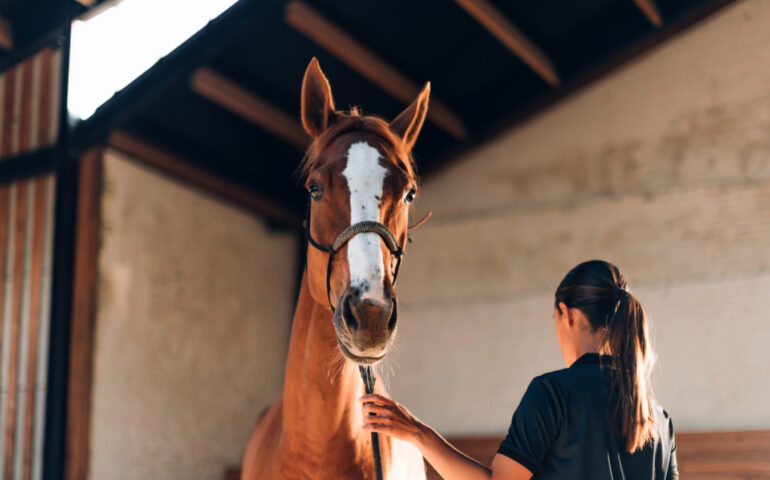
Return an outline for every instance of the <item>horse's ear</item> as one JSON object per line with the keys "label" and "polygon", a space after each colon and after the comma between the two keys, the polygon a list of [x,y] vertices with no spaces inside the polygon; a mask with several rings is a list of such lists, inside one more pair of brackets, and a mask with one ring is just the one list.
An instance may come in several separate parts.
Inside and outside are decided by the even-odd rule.
{"label": "horse's ear", "polygon": [[390,129],[400,136],[408,150],[412,149],[422,128],[428,109],[430,90],[430,82],[427,82],[415,100],[401,113],[390,123]]}
{"label": "horse's ear", "polygon": [[320,67],[318,60],[313,56],[304,75],[301,94],[301,121],[306,132],[315,139],[333,122],[335,116],[334,103],[329,82]]}

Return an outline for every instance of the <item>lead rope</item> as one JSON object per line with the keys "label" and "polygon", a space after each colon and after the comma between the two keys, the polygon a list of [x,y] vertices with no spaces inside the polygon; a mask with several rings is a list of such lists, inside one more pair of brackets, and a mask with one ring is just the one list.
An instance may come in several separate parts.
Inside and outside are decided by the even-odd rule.
{"label": "lead rope", "polygon": [[[371,434],[372,446],[374,461],[376,480],[383,480],[381,457],[379,440],[379,436],[377,432],[372,432]],[[368,366],[359,366],[359,370],[365,387],[366,394],[372,394],[374,391],[374,387],[376,380],[371,366],[367,365]]]}
{"label": "lead rope", "polygon": [[[351,225],[342,232],[331,246],[324,246],[315,241],[310,233],[310,214],[311,206],[308,205],[307,215],[303,223],[307,240],[313,247],[328,254],[327,272],[326,279],[327,299],[333,313],[335,310],[330,297],[331,269],[334,256],[344,244],[357,234],[364,233],[376,233],[384,240],[392,254],[397,256],[397,261],[393,276],[393,284],[395,285],[404,251],[404,247],[400,246],[388,228],[378,222],[366,221]],[[378,432],[371,432],[372,447],[375,467],[376,480],[383,480],[380,446]],[[371,366],[359,366],[359,371],[364,384],[366,394],[373,394],[376,380]],[[416,229],[425,223],[431,216],[432,212],[428,211],[424,218],[412,226],[408,226],[408,230]],[[407,237],[410,243],[412,238]]]}

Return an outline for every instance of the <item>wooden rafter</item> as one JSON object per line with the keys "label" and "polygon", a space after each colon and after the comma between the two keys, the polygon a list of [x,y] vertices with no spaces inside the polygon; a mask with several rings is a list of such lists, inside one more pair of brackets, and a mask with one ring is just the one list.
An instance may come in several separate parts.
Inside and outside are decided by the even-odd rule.
{"label": "wooden rafter", "polygon": [[191,77],[191,87],[193,91],[224,108],[238,115],[281,138],[291,144],[303,150],[310,144],[309,137],[304,131],[294,116],[288,114],[239,84],[208,68],[204,67],[198,69]]}
{"label": "wooden rafter", "polygon": [[485,0],[455,0],[467,13],[475,19],[512,52],[530,67],[550,85],[554,87],[559,86],[560,80],[552,62],[546,54],[531,40],[512,23],[495,7]]}
{"label": "wooden rafter", "polygon": [[652,24],[657,28],[661,27],[663,22],[660,12],[655,1],[656,0],[634,0],[636,4],[642,11],[647,17]]}
{"label": "wooden rafter", "polygon": [[13,35],[11,23],[4,17],[0,16],[0,48],[7,50],[11,50],[13,47]]}
{"label": "wooden rafter", "polygon": [[[286,5],[285,19],[288,24],[320,45],[354,70],[399,100],[407,104],[411,103],[420,91],[421,86],[407,77],[358,41],[352,36],[338,27],[310,6],[299,0],[292,0]],[[428,118],[439,127],[460,141],[467,138],[467,133],[460,117],[453,111],[439,100],[431,97]]]}
{"label": "wooden rafter", "polygon": [[291,227],[299,227],[301,219],[297,213],[271,200],[256,194],[247,189],[220,178],[204,170],[193,165],[187,160],[165,150],[153,144],[122,130],[116,130],[109,136],[108,143],[111,147],[124,152],[158,170],[210,192],[224,199],[244,207],[279,223]]}

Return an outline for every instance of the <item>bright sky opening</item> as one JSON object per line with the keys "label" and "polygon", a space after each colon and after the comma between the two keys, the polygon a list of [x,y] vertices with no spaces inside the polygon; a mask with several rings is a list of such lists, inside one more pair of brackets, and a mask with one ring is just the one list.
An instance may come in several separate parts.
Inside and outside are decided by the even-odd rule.
{"label": "bright sky opening", "polygon": [[89,118],[99,106],[208,23],[238,0],[122,0],[83,20],[75,20],[72,25],[70,59],[68,108],[71,116],[81,119]]}

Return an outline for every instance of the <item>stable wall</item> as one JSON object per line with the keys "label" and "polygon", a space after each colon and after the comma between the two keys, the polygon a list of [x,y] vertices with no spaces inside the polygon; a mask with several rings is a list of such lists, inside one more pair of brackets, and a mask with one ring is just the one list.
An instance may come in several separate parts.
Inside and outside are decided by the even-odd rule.
{"label": "stable wall", "polygon": [[389,382],[390,392],[423,419],[445,434],[498,434],[507,428],[511,415],[533,375],[564,367],[551,320],[554,290],[568,270],[585,259],[601,258],[619,264],[649,314],[659,360],[654,379],[657,395],[679,430],[770,429],[770,315],[767,308],[770,292],[770,68],[770,2],[754,0],[734,4],[517,127],[480,146],[425,184],[417,209],[433,209],[433,219],[416,232],[400,280],[400,334],[392,360],[394,374]]}
{"label": "stable wall", "polygon": [[97,278],[98,288],[94,340],[88,479],[222,479],[226,467],[238,465],[258,415],[280,393],[296,287],[296,234],[270,230],[260,218],[199,190],[159,174],[119,152],[109,149],[104,155],[100,245]]}

